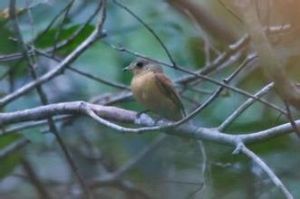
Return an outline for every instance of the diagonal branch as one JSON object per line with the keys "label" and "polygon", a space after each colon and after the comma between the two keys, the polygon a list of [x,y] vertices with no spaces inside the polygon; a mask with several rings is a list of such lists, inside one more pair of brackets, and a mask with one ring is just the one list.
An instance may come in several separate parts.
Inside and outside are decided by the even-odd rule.
{"label": "diagonal branch", "polygon": [[258,156],[244,145],[242,144],[238,146],[238,151],[242,152],[244,154],[253,161],[268,175],[271,180],[279,189],[282,192],[286,199],[292,199],[294,198],[292,195],[281,181],[268,165]]}

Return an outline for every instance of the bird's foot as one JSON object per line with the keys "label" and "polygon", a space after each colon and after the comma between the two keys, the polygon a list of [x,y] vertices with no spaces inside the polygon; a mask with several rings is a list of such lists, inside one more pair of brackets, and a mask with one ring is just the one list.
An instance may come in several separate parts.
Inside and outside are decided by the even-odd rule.
{"label": "bird's foot", "polygon": [[141,115],[150,111],[151,110],[146,109],[148,110],[145,110],[141,111],[136,114],[136,119],[140,119]]}
{"label": "bird's foot", "polygon": [[143,114],[150,111],[148,110],[143,110],[145,111],[138,112],[135,117],[135,123],[140,124],[144,123],[141,121],[143,121],[149,124],[155,125],[155,120],[152,120],[154,119],[150,117],[146,114]]}
{"label": "bird's foot", "polygon": [[155,117],[154,122],[155,126],[162,125],[163,122],[166,121],[164,118],[160,117],[156,118]]}

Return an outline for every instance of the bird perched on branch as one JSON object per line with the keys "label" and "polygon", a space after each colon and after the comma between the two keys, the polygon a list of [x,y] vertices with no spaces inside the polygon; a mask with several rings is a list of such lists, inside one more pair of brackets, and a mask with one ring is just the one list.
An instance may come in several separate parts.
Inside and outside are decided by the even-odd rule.
{"label": "bird perched on branch", "polygon": [[177,121],[181,119],[185,116],[184,108],[179,96],[172,84],[171,80],[165,75],[161,66],[155,62],[140,58],[139,58],[134,61],[127,67],[123,69],[133,72],[133,77],[131,83],[131,88],[134,96],[137,101],[151,111],[165,118],[173,121]]}

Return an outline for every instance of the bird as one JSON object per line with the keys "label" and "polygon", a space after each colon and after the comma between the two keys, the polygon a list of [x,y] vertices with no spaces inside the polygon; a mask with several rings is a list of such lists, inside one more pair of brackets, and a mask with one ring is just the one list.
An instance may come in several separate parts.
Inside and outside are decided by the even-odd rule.
{"label": "bird", "polygon": [[185,110],[182,102],[171,81],[164,73],[163,69],[160,65],[153,61],[148,60],[143,58],[138,58],[132,62],[128,66],[123,69],[126,71],[130,71],[133,73],[133,77],[131,81],[131,88],[133,95],[137,102],[141,104],[146,108],[151,111],[166,119],[173,121],[178,121],[184,118],[185,114]]}

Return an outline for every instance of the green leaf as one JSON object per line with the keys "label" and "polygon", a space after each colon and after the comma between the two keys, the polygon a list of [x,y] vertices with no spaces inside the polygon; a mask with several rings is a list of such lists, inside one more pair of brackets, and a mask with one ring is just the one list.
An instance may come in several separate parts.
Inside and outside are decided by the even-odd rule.
{"label": "green leaf", "polygon": [[[18,152],[13,152],[13,153],[9,155],[2,159],[1,158],[0,171],[0,179],[4,178],[5,177],[11,173],[14,169],[20,162],[20,153]],[[4,148],[18,140],[21,136],[17,134],[10,134],[12,135],[2,136],[0,139],[0,150],[4,149]]]}
{"label": "green leaf", "polygon": [[[55,28],[56,29],[51,29],[46,33],[39,39],[36,41],[36,45],[40,48],[44,48],[53,47],[55,42],[59,43],[60,42],[70,38],[77,30],[81,28],[81,26],[79,25],[75,25],[70,27],[61,29]],[[94,28],[94,26],[88,25],[87,25],[74,40],[67,45],[63,47],[60,51],[60,53],[65,54],[69,53],[73,50],[83,41],[90,35]]]}
{"label": "green leaf", "polygon": [[2,179],[10,174],[14,169],[17,165],[19,165],[21,157],[19,152],[17,152],[12,154],[11,154],[3,159],[1,160],[0,169],[0,179]]}

